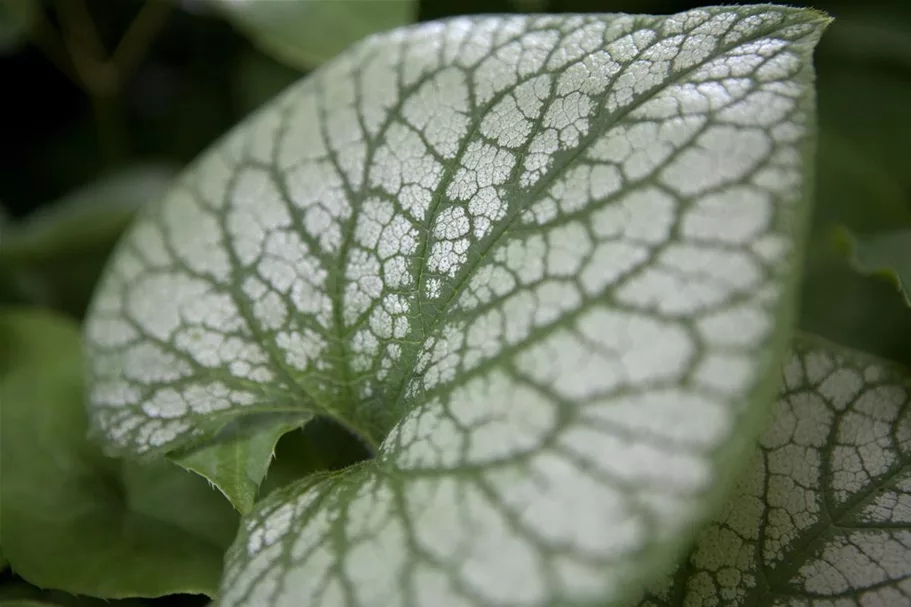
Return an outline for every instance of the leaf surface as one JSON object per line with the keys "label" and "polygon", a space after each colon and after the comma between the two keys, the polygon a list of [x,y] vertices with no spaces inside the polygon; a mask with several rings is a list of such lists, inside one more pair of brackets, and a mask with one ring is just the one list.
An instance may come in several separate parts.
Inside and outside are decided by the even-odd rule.
{"label": "leaf surface", "polygon": [[704,9],[668,17],[607,15],[452,19],[372,37],[299,83],[226,137],[191,169],[162,203],[148,208],[121,245],[94,302],[87,328],[92,373],[91,410],[95,431],[110,447],[131,453],[168,453],[251,413],[305,411],[332,419],[360,436],[377,457],[339,472],[312,476],[277,491],[258,504],[231,551],[219,598],[222,605],[521,605],[619,602],[675,560],[745,458],[774,389],[777,366],[790,325],[808,194],[804,179],[812,146],[813,106],[811,52],[828,19],[812,11],[760,6]]}
{"label": "leaf surface", "polygon": [[14,571],[33,585],[100,597],[158,596],[180,592],[212,594],[220,576],[222,553],[236,532],[237,517],[228,504],[200,478],[167,462],[142,465],[105,458],[97,447],[86,440],[80,331],[74,323],[48,312],[29,310],[6,310],[0,313],[0,343],[4,347],[0,367],[0,399],[3,403],[0,448],[4,472],[0,478],[0,506],[3,516],[3,549]]}
{"label": "leaf surface", "polygon": [[782,605],[821,606],[905,605],[911,603],[911,371],[857,352],[850,352],[818,339],[800,338],[784,363],[782,392],[773,412],[772,423],[760,441],[760,448],[721,514],[699,534],[694,552],[669,585],[656,591],[641,607],[697,605],[762,606]]}

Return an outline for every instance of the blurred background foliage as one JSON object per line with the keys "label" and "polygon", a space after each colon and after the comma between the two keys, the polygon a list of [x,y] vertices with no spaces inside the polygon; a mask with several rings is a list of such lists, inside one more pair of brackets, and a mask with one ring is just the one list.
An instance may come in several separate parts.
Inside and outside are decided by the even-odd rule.
{"label": "blurred background foliage", "polygon": [[[366,34],[404,24],[461,14],[527,12],[588,12],[673,13],[706,4],[685,0],[0,0],[0,127],[6,135],[0,154],[0,303],[53,308],[79,322],[109,251],[137,208],[160,197],[175,174],[223,133],[282,89]],[[911,112],[911,3],[907,0],[807,0],[836,18],[817,51],[819,130],[815,208],[803,282],[799,327],[842,343],[911,365],[911,310],[897,289],[902,271],[876,272],[900,255],[907,273],[911,264]],[[0,574],[0,605],[74,605],[71,595],[39,593],[8,572]],[[279,453],[304,453],[310,444],[298,433],[279,444]],[[302,473],[279,465],[269,481],[276,487]],[[200,603],[196,599],[171,597],[168,605]]]}

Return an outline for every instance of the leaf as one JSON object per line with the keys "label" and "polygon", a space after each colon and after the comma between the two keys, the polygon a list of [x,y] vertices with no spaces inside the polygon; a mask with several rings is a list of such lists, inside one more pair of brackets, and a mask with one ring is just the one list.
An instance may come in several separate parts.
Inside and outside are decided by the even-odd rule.
{"label": "leaf", "polygon": [[911,601],[911,440],[911,370],[814,339],[799,338],[784,365],[781,396],[773,412],[773,419],[748,470],[741,476],[735,492],[714,522],[701,531],[688,562],[667,586],[656,591],[641,607],[697,605],[755,606],[788,605],[820,606],[905,605]]}
{"label": "leaf", "polygon": [[121,463],[121,476],[128,507],[136,514],[163,522],[189,536],[196,536],[222,552],[233,540],[237,531],[238,516],[222,496],[196,475],[188,471],[182,470],[171,462],[161,461],[145,463],[126,460]]}
{"label": "leaf", "polygon": [[426,24],[371,38],[300,82],[241,125],[191,168],[161,203],[147,207],[123,240],[94,299],[86,330],[91,365],[90,408],[95,434],[112,449],[153,457],[193,444],[233,420],[260,413],[309,412],[343,425],[366,443],[376,458],[337,472],[317,474],[271,494],[256,506],[229,557],[219,605],[397,605],[449,605],[617,603],[676,560],[746,458],[772,396],[791,321],[809,191],[804,179],[813,147],[812,49],[828,19],[817,12],[762,6],[705,9],[670,17],[624,16],[477,17]]}
{"label": "leaf", "polygon": [[182,453],[173,455],[171,459],[181,466],[198,474],[211,481],[230,501],[239,512],[246,513],[252,510],[260,485],[267,472],[276,444],[281,436],[305,423],[311,415],[297,415],[293,421],[289,418],[267,419],[224,430],[213,440]]}
{"label": "leaf", "polygon": [[347,0],[340,2],[301,0],[287,0],[280,2],[268,0],[210,0],[214,5],[223,10],[230,19],[266,52],[294,67],[302,69],[312,69],[337,55],[349,46],[367,36],[414,22],[416,15],[416,2],[412,0]]}
{"label": "leaf", "polygon": [[0,398],[2,410],[0,505],[3,515],[3,550],[15,572],[34,585],[105,598],[166,595],[179,592],[212,593],[219,579],[223,550],[235,535],[237,518],[229,504],[199,478],[164,461],[144,467],[107,458],[85,439],[86,424],[83,402],[81,342],[78,326],[64,318],[37,310],[5,310],[0,315],[0,342],[6,346],[0,367]]}
{"label": "leaf", "polygon": [[[299,414],[272,419],[276,416],[252,420],[244,418],[240,424],[222,431],[214,439],[191,449],[171,454],[172,461],[208,479],[227,497],[239,512],[245,514],[251,511],[258,495],[265,495],[278,488],[316,472],[339,469],[368,458],[369,454],[360,442],[343,428],[324,419],[309,421]],[[280,450],[279,439],[285,442]]]}
{"label": "leaf", "polygon": [[[911,204],[896,176],[889,173],[882,163],[851,140],[836,133],[836,129],[824,124],[819,138],[817,164],[817,195],[800,299],[799,325],[801,329],[847,346],[911,364],[911,341],[905,337],[911,333],[911,315],[901,298],[896,298],[894,290],[879,280],[857,274],[845,261],[846,230],[858,233],[876,233],[898,226],[911,226]],[[828,92],[824,87],[820,94],[828,98]]]}
{"label": "leaf", "polygon": [[48,206],[9,226],[4,243],[5,253],[17,257],[24,257],[71,250],[92,244],[100,240],[110,241],[117,238],[137,210],[149,201],[161,197],[177,172],[171,165],[150,164],[133,166],[106,176],[71,193]]}
{"label": "leaf", "polygon": [[861,273],[880,276],[893,284],[902,295],[906,303],[911,307],[911,228],[876,233],[855,235],[844,229],[839,231],[838,237],[848,252],[852,266]]}
{"label": "leaf", "polygon": [[45,306],[52,306],[81,316],[103,266],[115,243],[137,209],[147,202],[159,198],[165,191],[177,171],[170,165],[136,165],[110,175],[84,187],[19,221],[5,224],[0,247],[0,272],[7,274],[3,282],[13,282],[12,289],[20,294],[21,298]]}

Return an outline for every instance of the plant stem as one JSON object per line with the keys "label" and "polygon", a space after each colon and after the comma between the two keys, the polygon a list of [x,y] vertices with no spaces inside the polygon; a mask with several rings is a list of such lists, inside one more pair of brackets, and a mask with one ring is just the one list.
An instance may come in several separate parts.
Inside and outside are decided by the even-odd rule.
{"label": "plant stem", "polygon": [[166,0],[147,0],[139,11],[113,52],[110,60],[121,75],[131,73],[141,61],[146,54],[153,40],[164,25],[171,10],[171,3]]}
{"label": "plant stem", "polygon": [[124,82],[143,59],[155,37],[166,22],[171,6],[166,0],[146,0],[111,54],[107,52],[85,0],[56,0],[55,7],[60,23],[60,38],[42,10],[31,32],[33,40],[56,66],[91,98],[100,147],[106,164],[110,166],[125,158],[128,152],[127,130],[121,99]]}

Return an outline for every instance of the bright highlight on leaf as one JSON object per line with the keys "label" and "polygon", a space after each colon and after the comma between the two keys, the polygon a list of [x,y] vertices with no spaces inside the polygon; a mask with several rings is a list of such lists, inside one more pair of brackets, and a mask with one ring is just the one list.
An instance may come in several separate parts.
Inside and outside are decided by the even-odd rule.
{"label": "bright highlight on leaf", "polygon": [[761,439],[761,447],[720,516],[700,533],[687,567],[680,570],[671,583],[644,602],[643,607],[668,607],[672,605],[719,605],[894,606],[911,604],[911,371],[820,342],[801,339],[784,362],[781,397],[774,410],[772,424]]}
{"label": "bright highlight on leaf", "polygon": [[813,11],[758,6],[702,9],[668,17],[622,15],[465,18],[421,25],[368,39],[298,84],[234,131],[192,168],[160,204],[148,209],[123,241],[95,298],[87,326],[92,373],[91,412],[96,432],[114,452],[154,455],[196,445],[229,424],[253,415],[314,414],[345,425],[375,451],[375,458],[331,475],[316,475],[272,494],[256,507],[229,556],[220,605],[529,605],[622,602],[671,565],[741,463],[772,393],[792,310],[792,289],[802,244],[813,111],[811,53],[828,19]]}

